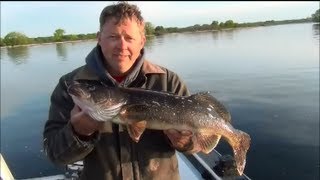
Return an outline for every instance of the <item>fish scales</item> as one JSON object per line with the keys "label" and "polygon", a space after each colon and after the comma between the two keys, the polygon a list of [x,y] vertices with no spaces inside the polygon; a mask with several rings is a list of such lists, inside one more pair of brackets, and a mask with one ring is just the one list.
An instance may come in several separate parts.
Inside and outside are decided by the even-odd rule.
{"label": "fish scales", "polygon": [[[124,92],[124,96],[127,96],[128,99],[127,104],[143,104],[146,106],[143,110],[136,114],[136,119],[156,120],[160,120],[169,122],[175,125],[187,124],[193,128],[200,127],[207,127],[213,125],[213,120],[224,121],[219,115],[216,111],[209,111],[208,108],[213,108],[212,103],[207,102],[200,98],[194,97],[197,96],[205,95],[204,94],[185,97],[178,96],[168,93],[162,92],[158,92],[147,90],[133,88],[127,89],[123,88],[119,88],[120,91]],[[197,106],[193,106],[196,102]],[[128,113],[132,115],[134,113]]]}

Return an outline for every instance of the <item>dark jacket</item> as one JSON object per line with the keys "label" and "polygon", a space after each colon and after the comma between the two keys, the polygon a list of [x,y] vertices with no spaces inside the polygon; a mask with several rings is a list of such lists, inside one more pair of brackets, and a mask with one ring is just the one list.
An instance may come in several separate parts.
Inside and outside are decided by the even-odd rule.
{"label": "dark jacket", "polygon": [[85,65],[61,77],[58,84],[54,90],[51,97],[51,104],[49,112],[49,118],[45,125],[44,132],[44,149],[51,161],[58,164],[67,164],[82,160],[84,161],[84,168],[80,179],[96,180],[129,179],[161,179],[168,180],[179,179],[178,165],[175,151],[170,144],[168,138],[162,131],[146,129],[138,143],[133,142],[123,126],[110,123],[104,128],[104,133],[96,133],[88,139],[84,140],[80,138],[73,131],[70,121],[70,112],[74,105],[73,101],[67,92],[66,82],[70,80],[82,79],[93,80],[100,80],[111,86],[138,87],[160,91],[166,91],[181,95],[190,95],[185,85],[177,75],[165,68],[153,64],[143,58],[143,49],[131,72],[121,84],[117,83],[104,68],[103,63],[103,57],[99,44],[87,56]]}

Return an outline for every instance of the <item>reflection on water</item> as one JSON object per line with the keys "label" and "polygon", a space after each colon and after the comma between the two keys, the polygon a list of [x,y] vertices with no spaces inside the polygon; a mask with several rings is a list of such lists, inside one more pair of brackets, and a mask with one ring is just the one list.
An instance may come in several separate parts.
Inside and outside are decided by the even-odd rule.
{"label": "reflection on water", "polygon": [[319,39],[320,35],[320,23],[316,23],[318,24],[313,24],[312,27],[313,31],[313,35],[314,37],[317,41],[319,44],[320,37]]}
{"label": "reflection on water", "polygon": [[[217,40],[219,39],[219,31],[212,31],[212,36],[213,40]],[[216,41],[214,41],[214,42],[215,42]]]}
{"label": "reflection on water", "polygon": [[20,47],[8,48],[7,49],[7,54],[10,60],[16,64],[16,65],[23,64],[27,63],[27,59],[29,58],[29,47],[25,46]]}
{"label": "reflection on water", "polygon": [[156,41],[154,41],[153,46],[162,45],[164,43],[165,35],[161,35],[156,37]]}
{"label": "reflection on water", "polygon": [[144,47],[146,51],[144,51],[148,54],[153,53],[151,52],[156,51],[155,47],[157,47],[157,46],[162,44],[163,42],[163,35],[159,35],[161,36],[148,36],[146,40],[145,46]]}
{"label": "reflection on water", "polygon": [[235,29],[227,29],[229,30],[225,30],[221,31],[221,36],[222,34],[223,38],[225,38],[229,40],[233,40],[234,36],[234,33]]}
{"label": "reflection on water", "polygon": [[146,48],[151,50],[154,43],[155,37],[156,36],[147,36],[146,40],[145,47]]}
{"label": "reflection on water", "polygon": [[223,39],[233,40],[234,38],[234,36],[236,29],[227,29],[225,30],[219,30],[211,31],[212,39],[216,41],[216,40]]}
{"label": "reflection on water", "polygon": [[67,48],[65,43],[57,43],[56,46],[56,51],[59,59],[63,60],[63,61],[67,60]]}

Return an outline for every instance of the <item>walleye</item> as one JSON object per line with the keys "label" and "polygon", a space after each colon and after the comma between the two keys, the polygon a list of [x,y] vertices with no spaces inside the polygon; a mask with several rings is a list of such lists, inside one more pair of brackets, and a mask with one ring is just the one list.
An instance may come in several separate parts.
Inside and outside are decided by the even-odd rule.
{"label": "walleye", "polygon": [[179,96],[168,93],[136,88],[108,87],[98,81],[80,80],[71,82],[68,86],[68,91],[74,102],[84,111],[94,119],[100,121],[110,121],[114,123],[125,125],[130,136],[135,142],[138,142],[145,129],[151,129],[164,130],[168,129],[185,130],[190,130],[193,134],[192,140],[197,149],[207,154],[211,152],[217,145],[222,136],[232,147],[237,168],[239,175],[242,175],[246,164],[246,154],[249,148],[251,139],[247,133],[236,129],[231,125],[231,116],[225,107],[215,98],[208,93],[199,93],[188,96]]}

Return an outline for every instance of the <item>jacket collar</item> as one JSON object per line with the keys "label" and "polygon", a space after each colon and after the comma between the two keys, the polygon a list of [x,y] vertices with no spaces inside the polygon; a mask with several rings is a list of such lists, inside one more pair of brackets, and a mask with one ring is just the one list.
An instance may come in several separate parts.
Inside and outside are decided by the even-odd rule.
{"label": "jacket collar", "polygon": [[[119,86],[119,84],[116,82],[105,68],[103,64],[104,58],[102,53],[101,48],[98,44],[88,55],[86,58],[86,66],[79,71],[74,78],[75,79],[99,80],[101,80],[107,83],[111,83],[116,86]],[[143,75],[152,74],[164,74],[165,72],[162,68],[144,59],[144,49],[142,49],[141,54],[138,58],[132,70],[131,71],[120,85],[123,86],[126,86],[136,79],[139,74],[140,70],[141,71]]]}
{"label": "jacket collar", "polygon": [[147,60],[144,60],[143,67],[142,65],[142,70],[143,74],[163,74],[166,72],[158,66],[152,63]]}

